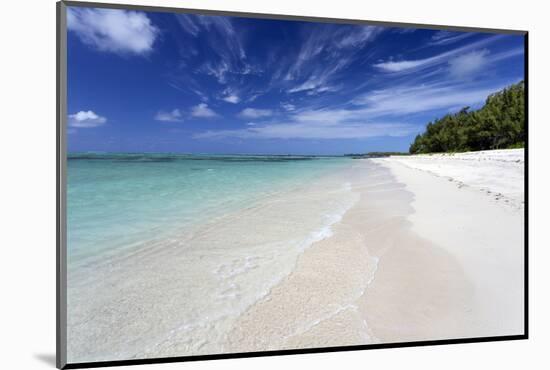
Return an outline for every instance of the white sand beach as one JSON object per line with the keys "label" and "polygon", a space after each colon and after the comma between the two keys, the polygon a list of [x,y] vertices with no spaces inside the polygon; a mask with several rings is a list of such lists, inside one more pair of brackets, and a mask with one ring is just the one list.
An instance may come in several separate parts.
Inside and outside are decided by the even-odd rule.
{"label": "white sand beach", "polygon": [[214,220],[191,233],[154,243],[123,259],[114,259],[107,264],[70,272],[69,300],[75,314],[69,317],[69,360],[86,361],[224,353],[523,334],[524,283],[523,150],[489,152],[351,160],[347,167],[289,192],[281,192],[238,212]]}
{"label": "white sand beach", "polygon": [[445,177],[461,185],[465,185],[482,190],[507,203],[509,202],[518,207],[522,207],[524,199],[524,149],[510,149],[508,150],[496,150],[448,154],[438,154],[407,156],[395,156],[391,158],[391,162],[397,162],[410,168],[425,171],[441,177]]}
{"label": "white sand beach", "polygon": [[399,182],[406,184],[406,189],[414,194],[412,205],[414,212],[407,217],[411,224],[411,231],[433,243],[452,258],[460,266],[470,294],[457,318],[464,321],[456,336],[465,337],[523,334],[524,271],[524,149],[464,153],[451,155],[424,155],[405,157],[395,157],[375,161],[390,169]]}
{"label": "white sand beach", "polygon": [[[302,255],[293,273],[264,299],[242,316],[230,338],[231,350],[261,350],[345,345],[523,334],[523,221],[522,192],[523,150],[467,153],[451,157],[447,155],[399,157],[357,161],[348,175],[353,190],[361,194],[360,200],[333,229],[333,236],[316,243]],[[451,174],[461,180],[450,181],[446,174]],[[325,312],[322,316],[316,315],[322,306]],[[469,172],[475,166],[476,173]]]}

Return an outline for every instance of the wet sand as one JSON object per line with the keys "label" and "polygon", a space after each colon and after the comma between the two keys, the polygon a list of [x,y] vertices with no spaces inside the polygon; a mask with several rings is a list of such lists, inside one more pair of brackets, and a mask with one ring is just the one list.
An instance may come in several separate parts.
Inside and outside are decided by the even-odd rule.
{"label": "wet sand", "polygon": [[225,349],[230,352],[369,344],[374,343],[456,338],[473,335],[472,331],[467,327],[469,311],[474,304],[474,289],[458,260],[446,250],[415,233],[408,218],[414,211],[411,205],[414,197],[404,184],[398,182],[388,168],[369,161],[358,161],[346,177],[351,180],[353,190],[361,195],[360,199],[333,228],[334,235],[316,243],[301,256],[294,271],[265,298],[250,309],[236,322]]}

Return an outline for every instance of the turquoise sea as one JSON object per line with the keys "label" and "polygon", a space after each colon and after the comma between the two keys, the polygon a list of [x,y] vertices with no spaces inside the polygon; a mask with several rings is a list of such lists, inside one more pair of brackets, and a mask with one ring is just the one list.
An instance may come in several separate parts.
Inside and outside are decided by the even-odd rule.
{"label": "turquoise sea", "polygon": [[266,196],[297,186],[306,184],[315,178],[350,163],[348,158],[339,157],[219,155],[145,154],[74,153],[68,155],[68,182],[67,186],[68,218],[68,254],[69,264],[75,264],[128,248],[132,248],[148,240],[160,237],[194,224],[206,222],[214,217],[245,207]]}

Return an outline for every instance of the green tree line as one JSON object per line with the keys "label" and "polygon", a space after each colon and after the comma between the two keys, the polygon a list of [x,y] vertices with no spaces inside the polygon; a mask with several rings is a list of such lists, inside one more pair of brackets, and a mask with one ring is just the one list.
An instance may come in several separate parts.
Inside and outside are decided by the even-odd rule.
{"label": "green tree line", "polygon": [[524,147],[525,137],[524,82],[522,81],[489,96],[483,107],[475,111],[471,111],[466,107],[454,114],[449,114],[428,124],[424,133],[417,135],[409,150],[411,154],[442,152],[455,152]]}

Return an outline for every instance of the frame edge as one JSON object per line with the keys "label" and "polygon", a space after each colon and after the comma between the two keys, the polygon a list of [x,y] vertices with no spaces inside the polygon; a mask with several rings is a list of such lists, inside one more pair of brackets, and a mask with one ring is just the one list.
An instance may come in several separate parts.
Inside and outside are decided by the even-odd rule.
{"label": "frame edge", "polygon": [[66,87],[67,75],[66,12],[66,4],[60,0],[56,5],[56,174],[57,178],[56,185],[56,271],[56,367],[62,370],[67,364],[67,302],[66,289],[67,285],[66,264],[66,182],[65,178],[66,172],[66,127],[67,91]]}

